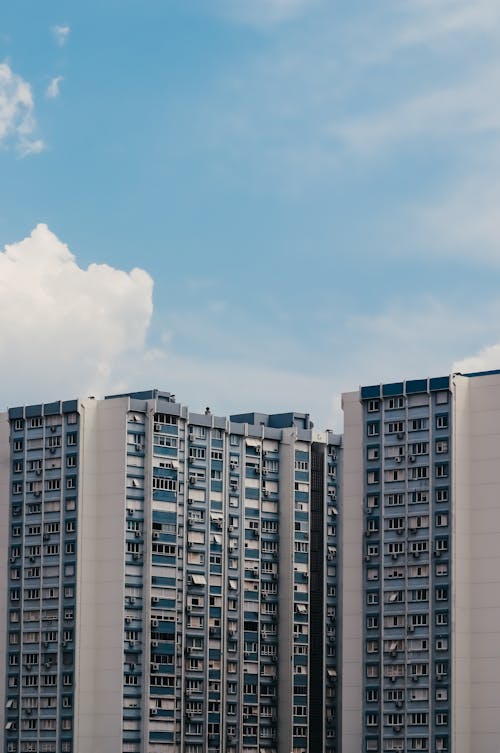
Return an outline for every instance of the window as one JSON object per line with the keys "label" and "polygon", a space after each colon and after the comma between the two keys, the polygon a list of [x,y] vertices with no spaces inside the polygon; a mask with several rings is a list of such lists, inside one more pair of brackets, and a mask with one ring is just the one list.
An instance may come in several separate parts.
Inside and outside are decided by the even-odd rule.
{"label": "window", "polygon": [[404,407],[404,396],[398,396],[390,398],[386,401],[386,410],[392,410],[399,409]]}
{"label": "window", "polygon": [[374,470],[367,473],[367,484],[375,484],[379,483],[380,477],[380,473],[378,469]]}
{"label": "window", "polygon": [[446,514],[441,513],[436,515],[435,519],[435,523],[436,527],[446,527],[448,524],[448,515]]}
{"label": "window", "polygon": [[379,459],[380,455],[380,450],[378,445],[374,445],[376,446],[371,446],[367,447],[367,460],[370,461],[375,461]]}
{"label": "window", "polygon": [[[386,482],[394,482],[403,481],[405,478],[405,473],[404,469],[393,469],[384,471],[384,477]],[[411,469],[414,470],[416,469]]]}
{"label": "window", "polygon": [[409,431],[421,431],[427,429],[428,419],[426,418],[417,418],[409,421]]}
{"label": "window", "polygon": [[449,468],[448,463],[440,463],[435,465],[435,472],[436,478],[448,478],[449,472]]}
{"label": "window", "polygon": [[410,455],[421,455],[428,454],[428,442],[418,442],[414,443],[410,446]]}
{"label": "window", "polygon": [[370,679],[378,678],[379,676],[379,666],[376,664],[368,664],[366,667],[366,677]]}
{"label": "window", "polygon": [[379,435],[379,427],[380,425],[378,421],[374,422],[368,422],[367,425],[367,435],[368,437],[377,436]]}
{"label": "window", "polygon": [[437,502],[448,502],[449,498],[449,492],[448,488],[437,488],[435,492],[436,503]]}
{"label": "window", "polygon": [[436,417],[436,428],[437,430],[448,429],[449,423],[448,418],[448,414],[437,414]]}
{"label": "window", "polygon": [[437,454],[444,454],[448,452],[448,441],[449,440],[446,439],[442,440],[437,440],[435,444],[436,455]]}
{"label": "window", "polygon": [[417,466],[417,467],[411,467],[409,476],[411,480],[425,479],[428,478],[428,466]]}
{"label": "window", "polygon": [[385,501],[386,505],[391,506],[399,506],[404,505],[405,501],[405,497],[404,493],[399,493],[397,494],[391,494],[385,495]]}
{"label": "window", "polygon": [[405,522],[404,518],[396,517],[398,518],[388,518],[386,521],[388,530],[402,530],[405,526]]}
{"label": "window", "polygon": [[386,424],[386,433],[391,434],[400,434],[404,433],[405,426],[403,421],[396,421],[394,422],[390,422]]}
{"label": "window", "polygon": [[371,413],[376,412],[379,410],[380,401],[377,399],[373,399],[375,400],[369,400],[367,404],[367,412]]}

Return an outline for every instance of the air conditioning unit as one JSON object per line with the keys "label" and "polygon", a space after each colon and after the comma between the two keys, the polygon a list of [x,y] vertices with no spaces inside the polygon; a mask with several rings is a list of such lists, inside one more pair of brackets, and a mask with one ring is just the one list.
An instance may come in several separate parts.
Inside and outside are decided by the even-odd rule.
{"label": "air conditioning unit", "polygon": [[152,536],[153,539],[158,539],[160,535],[161,534],[157,531],[153,531]]}
{"label": "air conditioning unit", "polygon": [[159,664],[155,663],[151,665],[152,671],[159,671]]}
{"label": "air conditioning unit", "polygon": [[158,647],[159,643],[157,640],[153,640],[152,642],[151,640],[151,647]]}
{"label": "air conditioning unit", "polygon": [[410,455],[409,458],[409,462],[414,463],[416,461],[416,457],[414,455]]}
{"label": "air conditioning unit", "polygon": [[153,604],[157,604],[159,601],[159,597],[157,596],[153,596],[151,599],[151,601]]}
{"label": "air conditioning unit", "polygon": [[401,456],[398,456],[395,458],[395,462],[399,464],[401,464],[403,459]]}
{"label": "air conditioning unit", "polygon": [[139,554],[141,553],[136,552],[134,553],[133,554],[133,559],[135,560],[139,560],[141,555]]}
{"label": "air conditioning unit", "polygon": [[405,435],[404,432],[398,432],[397,435],[397,439],[400,440],[404,439]]}
{"label": "air conditioning unit", "polygon": [[154,424],[154,430],[157,431],[161,431],[162,426],[160,425],[162,424]]}
{"label": "air conditioning unit", "polygon": [[158,709],[154,708],[152,709],[150,709],[150,715],[152,716],[156,716],[158,713]]}
{"label": "air conditioning unit", "polygon": [[140,538],[142,534],[141,535],[141,531],[137,530],[135,532],[135,538]]}
{"label": "air conditioning unit", "polygon": [[159,620],[155,619],[152,619],[151,622],[151,626],[154,627],[158,627],[159,625]]}
{"label": "air conditioning unit", "polygon": [[125,622],[126,624],[130,624],[130,623],[132,620],[133,619],[129,616],[126,616],[125,618]]}

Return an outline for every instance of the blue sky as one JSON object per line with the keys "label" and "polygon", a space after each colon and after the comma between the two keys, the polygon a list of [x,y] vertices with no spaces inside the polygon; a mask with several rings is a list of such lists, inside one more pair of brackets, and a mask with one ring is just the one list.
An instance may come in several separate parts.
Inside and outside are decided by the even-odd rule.
{"label": "blue sky", "polygon": [[[448,372],[451,368],[499,367],[500,155],[500,7],[497,0],[378,0],[374,2],[320,0],[88,0],[84,3],[18,1],[3,9],[0,24],[0,250],[0,306],[0,356],[13,364],[3,376],[2,405],[155,385],[170,390],[195,409],[210,403],[217,413],[248,410],[310,410],[319,428],[337,423],[338,393],[365,383]],[[124,276],[136,267],[150,276]],[[30,333],[44,331],[35,344]]]}

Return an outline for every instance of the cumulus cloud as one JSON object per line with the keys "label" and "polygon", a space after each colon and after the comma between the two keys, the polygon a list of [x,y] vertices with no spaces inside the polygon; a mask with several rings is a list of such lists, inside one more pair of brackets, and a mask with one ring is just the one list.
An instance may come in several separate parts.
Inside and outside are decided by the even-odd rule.
{"label": "cumulus cloud", "polygon": [[52,78],[46,90],[46,97],[50,99],[54,99],[58,97],[60,93],[60,83],[64,80],[62,76],[58,76],[53,78]]}
{"label": "cumulus cloud", "polygon": [[457,361],[453,364],[452,371],[456,372],[465,373],[490,370],[495,370],[500,368],[500,345],[499,343],[481,349],[477,354]]}
{"label": "cumulus cloud", "polygon": [[14,143],[18,152],[23,156],[41,152],[44,148],[43,140],[35,138],[36,124],[34,113],[34,101],[30,84],[17,74],[13,72],[9,64],[3,62],[0,66],[0,145]]}
{"label": "cumulus cloud", "polygon": [[67,43],[70,33],[70,29],[69,25],[56,25],[52,27],[52,32],[56,41],[59,46],[63,46]]}
{"label": "cumulus cloud", "polygon": [[38,399],[47,400],[96,392],[107,387],[114,365],[127,354],[142,352],[152,312],[152,279],[144,270],[134,269],[128,273],[104,264],[90,264],[87,269],[81,268],[68,248],[43,224],[39,224],[28,238],[7,246],[0,254],[0,360],[4,366],[2,376],[2,403],[15,403]]}

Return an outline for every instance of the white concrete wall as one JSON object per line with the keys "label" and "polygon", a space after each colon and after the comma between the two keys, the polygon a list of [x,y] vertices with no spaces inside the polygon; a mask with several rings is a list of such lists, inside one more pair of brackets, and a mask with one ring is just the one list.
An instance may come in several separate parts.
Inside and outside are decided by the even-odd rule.
{"label": "white concrete wall", "polygon": [[8,415],[4,413],[0,415],[0,646],[5,648],[0,654],[0,728],[2,737],[5,724],[5,698],[7,643],[7,575],[9,567],[9,511],[10,489],[10,455]]}
{"label": "white concrete wall", "polygon": [[116,753],[121,750],[122,730],[122,704],[123,658],[125,502],[126,454],[126,415],[128,398],[103,401],[86,400],[81,402],[80,488],[78,517],[79,523],[77,585],[78,591],[75,708],[75,750],[79,753]]}
{"label": "white concrete wall", "polygon": [[[499,753],[500,749],[500,375],[487,375],[479,377],[455,377],[457,404],[455,474],[454,570],[455,578],[454,595],[455,631],[454,667],[456,674],[454,713],[454,753]],[[467,693],[465,688],[467,673],[470,681]]]}
{"label": "white concrete wall", "polygon": [[363,634],[362,573],[363,551],[363,417],[359,392],[343,394],[342,401],[344,413],[344,439],[342,489],[342,554],[343,558],[341,571],[342,625],[342,668],[340,673],[342,705],[342,753],[360,753],[362,746],[363,658],[362,645]]}

